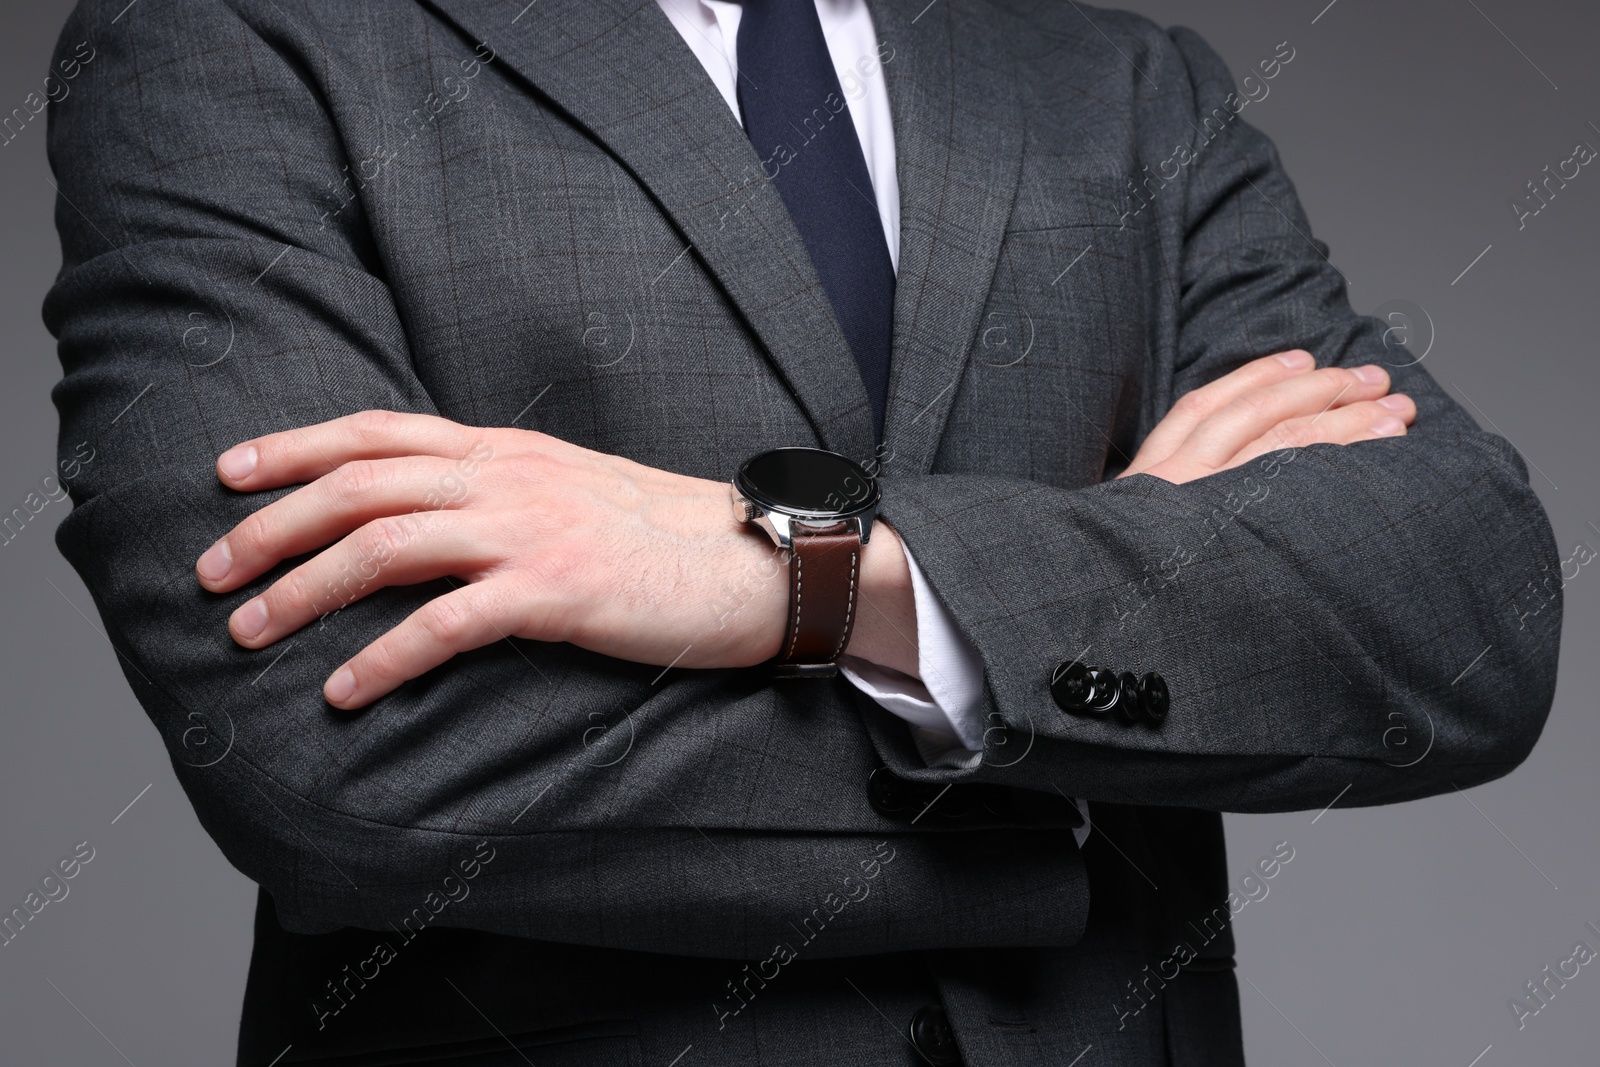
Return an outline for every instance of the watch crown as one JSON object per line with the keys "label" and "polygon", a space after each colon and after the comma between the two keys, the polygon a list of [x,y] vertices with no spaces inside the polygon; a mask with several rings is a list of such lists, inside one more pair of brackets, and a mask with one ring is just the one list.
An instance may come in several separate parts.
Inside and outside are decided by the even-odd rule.
{"label": "watch crown", "polygon": [[760,508],[750,500],[742,496],[735,494],[733,501],[734,513],[737,521],[746,522],[751,522],[760,516],[761,512]]}

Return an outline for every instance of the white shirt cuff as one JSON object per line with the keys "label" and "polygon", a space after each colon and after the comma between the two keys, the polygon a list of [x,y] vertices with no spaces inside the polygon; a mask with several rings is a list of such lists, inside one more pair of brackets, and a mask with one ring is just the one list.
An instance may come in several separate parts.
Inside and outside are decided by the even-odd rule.
{"label": "white shirt cuff", "polygon": [[[983,661],[961,633],[932,590],[914,559],[906,552],[915,601],[920,681],[858,657],[841,657],[840,672],[861,691],[913,727],[913,738],[930,766],[974,766],[983,747],[982,703],[984,692]],[[935,762],[930,757],[961,760],[957,763]],[[965,755],[950,752],[951,748],[965,750]]]}

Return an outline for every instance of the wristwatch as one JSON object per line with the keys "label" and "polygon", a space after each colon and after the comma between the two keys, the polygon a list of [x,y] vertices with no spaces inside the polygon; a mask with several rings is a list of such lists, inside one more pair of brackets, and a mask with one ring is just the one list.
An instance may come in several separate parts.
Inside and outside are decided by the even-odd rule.
{"label": "wristwatch", "polygon": [[732,481],[735,517],[760,528],[788,555],[790,591],[786,632],[778,654],[768,665],[775,677],[834,677],[837,673],[836,660],[848,643],[855,617],[863,546],[867,544],[881,494],[874,478],[856,462],[832,452],[809,447],[787,447],[761,453],[746,461]]}

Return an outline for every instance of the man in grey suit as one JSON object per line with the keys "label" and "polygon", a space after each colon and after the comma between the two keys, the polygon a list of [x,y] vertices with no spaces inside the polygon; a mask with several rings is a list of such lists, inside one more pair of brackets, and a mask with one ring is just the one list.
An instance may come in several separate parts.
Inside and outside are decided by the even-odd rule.
{"label": "man in grey suit", "polygon": [[[1543,590],[1555,543],[1519,456],[1384,344],[1383,323],[1355,315],[1270,143],[1246,123],[1229,72],[1194,33],[1078,5],[832,0],[383,0],[85,0],[61,40],[97,51],[51,119],[64,263],[44,313],[60,342],[62,449],[94,443],[58,541],[85,581],[202,822],[234,865],[262,886],[238,1062],[376,1064],[1239,1064],[1242,1060],[1220,813],[1396,802],[1497,778],[1526,757],[1553,699],[1560,601]],[[1397,720],[1434,739],[1421,761],[1385,745]],[[1270,878],[1294,853],[1287,844],[1251,873]]]}

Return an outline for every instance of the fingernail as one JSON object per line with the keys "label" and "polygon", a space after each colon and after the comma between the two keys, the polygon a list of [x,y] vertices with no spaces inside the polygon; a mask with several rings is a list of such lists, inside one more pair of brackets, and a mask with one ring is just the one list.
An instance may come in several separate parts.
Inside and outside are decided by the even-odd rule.
{"label": "fingernail", "polygon": [[331,703],[338,704],[348,699],[354,693],[356,684],[353,673],[347,668],[341,668],[330,677],[325,684],[324,691],[325,699]]}
{"label": "fingernail", "polygon": [[1404,433],[1405,425],[1399,418],[1392,416],[1386,416],[1372,424],[1372,432],[1380,436],[1392,436]]}
{"label": "fingernail", "polygon": [[197,561],[196,571],[203,580],[210,582],[221,581],[230,571],[232,563],[231,549],[227,540],[223,538],[209,548]]}
{"label": "fingernail", "polygon": [[266,627],[268,616],[268,610],[263,600],[258,597],[248,602],[233,613],[230,623],[235,633],[246,640],[256,638]]}
{"label": "fingernail", "polygon": [[1352,368],[1352,372],[1363,382],[1369,385],[1382,384],[1386,379],[1386,374],[1378,367],[1371,365],[1363,365]]}
{"label": "fingernail", "polygon": [[1314,357],[1308,352],[1298,350],[1278,354],[1274,357],[1287,368],[1296,369],[1309,367],[1315,362]]}
{"label": "fingernail", "polygon": [[1393,411],[1402,412],[1409,410],[1412,402],[1403,394],[1391,394],[1379,399],[1377,403]]}
{"label": "fingernail", "polygon": [[235,481],[243,479],[253,472],[258,462],[258,450],[252,445],[241,445],[224,452],[218,459],[218,469],[228,480]]}

